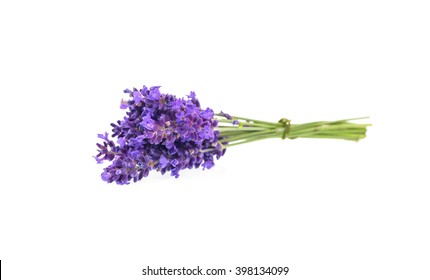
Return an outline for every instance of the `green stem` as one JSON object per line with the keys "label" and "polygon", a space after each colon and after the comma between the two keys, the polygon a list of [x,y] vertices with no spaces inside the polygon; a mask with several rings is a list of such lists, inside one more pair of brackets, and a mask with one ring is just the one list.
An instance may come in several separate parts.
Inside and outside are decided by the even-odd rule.
{"label": "green stem", "polygon": [[219,123],[232,124],[230,125],[223,125],[216,127],[220,132],[220,143],[227,143],[221,145],[225,148],[270,138],[287,138],[291,139],[302,138],[320,138],[339,139],[357,141],[366,137],[367,128],[371,124],[359,124],[351,122],[352,121],[365,118],[348,119],[333,121],[323,121],[298,124],[291,124],[283,119],[278,123],[262,121],[240,117],[231,117],[234,119],[228,119],[217,113]]}
{"label": "green stem", "polygon": [[263,130],[267,130],[267,128],[261,127],[238,127],[222,126],[218,126],[217,129],[218,130],[222,132],[223,131],[236,131],[240,130],[245,131],[254,131]]}
{"label": "green stem", "polygon": [[[272,124],[257,123],[245,121],[238,121],[238,124],[234,124],[232,123],[236,120],[229,120],[219,119],[218,122],[221,123],[227,123],[232,125],[228,126],[229,127],[255,127],[272,128],[275,124],[276,123]],[[279,123],[278,126],[281,126]]]}
{"label": "green stem", "polygon": [[257,141],[272,138],[280,138],[275,135],[267,135],[265,136],[260,136],[248,138],[244,140],[239,142],[235,142],[223,145],[223,148],[226,148],[234,146],[243,144]]}
{"label": "green stem", "polygon": [[253,132],[243,133],[231,136],[226,136],[222,135],[222,141],[225,142],[231,143],[234,141],[236,141],[251,138],[256,137],[267,136],[265,135],[272,137],[274,134],[275,133],[271,130],[265,130],[263,131]]}
{"label": "green stem", "polygon": [[[273,125],[278,123],[276,123],[270,122],[258,120],[247,118],[240,117],[236,116],[232,116],[232,119],[228,121],[230,121],[232,122],[236,120],[240,122],[240,121],[244,121],[251,122],[257,124],[262,124]],[[223,115],[219,114],[215,114],[215,116],[225,118]],[[219,118],[218,120],[220,120]],[[228,120],[227,118],[226,120]]]}

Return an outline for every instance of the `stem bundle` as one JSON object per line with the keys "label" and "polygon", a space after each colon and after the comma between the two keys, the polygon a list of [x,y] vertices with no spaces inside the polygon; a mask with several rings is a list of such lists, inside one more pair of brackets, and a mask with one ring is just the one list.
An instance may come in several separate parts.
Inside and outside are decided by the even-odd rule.
{"label": "stem bundle", "polygon": [[216,114],[219,124],[217,128],[220,132],[219,140],[224,148],[261,140],[272,138],[290,139],[301,138],[322,138],[339,139],[357,141],[366,137],[367,128],[371,124],[361,124],[350,122],[355,120],[364,119],[364,118],[347,119],[335,121],[323,121],[298,124],[290,124],[290,120],[282,119],[278,122],[269,122],[240,117],[226,117],[225,114]]}

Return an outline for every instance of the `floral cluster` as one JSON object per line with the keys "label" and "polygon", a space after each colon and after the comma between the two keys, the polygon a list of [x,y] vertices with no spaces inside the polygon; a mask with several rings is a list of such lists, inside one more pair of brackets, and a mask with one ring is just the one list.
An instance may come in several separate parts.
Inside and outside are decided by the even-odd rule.
{"label": "floral cluster", "polygon": [[208,169],[214,166],[214,158],[218,159],[224,154],[225,150],[219,142],[219,131],[215,129],[218,125],[218,121],[214,117],[213,109],[201,109],[199,102],[193,91],[185,98],[178,98],[173,95],[160,93],[160,86],[148,88],[144,86],[142,89],[124,90],[124,93],[128,94],[130,98],[121,102],[120,108],[128,110],[124,119],[111,124],[113,133],[112,138],[117,138],[116,143],[110,138],[108,133],[97,135],[103,140],[102,144],[98,143],[99,152],[95,157],[98,163],[108,161],[112,163],[105,168],[101,176],[103,180],[110,183],[127,184],[132,180],[136,182],[147,176],[152,169],[163,173],[170,171],[172,176],[178,177],[180,170],[203,167]]}

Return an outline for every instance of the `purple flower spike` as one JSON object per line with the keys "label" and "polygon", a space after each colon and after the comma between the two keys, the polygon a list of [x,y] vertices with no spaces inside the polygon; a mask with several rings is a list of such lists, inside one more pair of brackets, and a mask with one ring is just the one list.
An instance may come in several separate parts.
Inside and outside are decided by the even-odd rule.
{"label": "purple flower spike", "polygon": [[137,104],[144,100],[142,93],[136,89],[135,88],[135,92],[134,90],[133,93],[134,103]]}
{"label": "purple flower spike", "polygon": [[124,146],[126,143],[126,139],[124,138],[119,138],[117,142],[118,143],[120,147],[124,147]]}
{"label": "purple flower spike", "polygon": [[230,120],[232,120],[233,119],[231,115],[228,114],[221,111],[220,114],[222,116]]}
{"label": "purple flower spike", "polygon": [[121,100],[120,109],[127,109],[129,107],[128,102],[129,101]]}
{"label": "purple flower spike", "polygon": [[137,182],[147,176],[151,170],[159,171],[163,174],[169,171],[174,178],[179,176],[181,170],[201,167],[209,169],[214,165],[214,156],[218,159],[226,152],[218,142],[219,134],[215,129],[218,125],[218,121],[214,117],[214,111],[209,108],[202,110],[194,92],[191,92],[188,99],[178,98],[173,95],[161,93],[159,86],[148,88],[144,86],[141,90],[123,90],[129,95],[130,99],[121,101],[121,108],[127,109],[125,118],[112,124],[112,137],[117,137],[116,144],[109,138],[107,133],[97,135],[105,142],[97,144],[99,153],[95,158],[98,163],[109,161],[110,165],[105,168],[101,176],[103,181],[110,183],[115,182],[120,185],[127,184],[131,181]]}
{"label": "purple flower spike", "polygon": [[191,91],[189,95],[186,97],[188,97],[193,100],[196,99],[196,95],[194,91]]}
{"label": "purple flower spike", "polygon": [[209,126],[207,124],[199,134],[200,137],[204,139],[206,139],[213,140],[214,138],[214,134],[212,128]]}
{"label": "purple flower spike", "polygon": [[149,130],[153,130],[155,126],[155,122],[151,117],[149,113],[143,118],[142,122],[139,123],[144,127]]}
{"label": "purple flower spike", "polygon": [[160,158],[159,163],[160,161],[160,166],[161,168],[165,168],[168,164],[169,162],[167,158],[162,155]]}
{"label": "purple flower spike", "polygon": [[105,141],[109,141],[108,137],[108,133],[106,132],[103,134],[98,134],[98,138],[105,140]]}
{"label": "purple flower spike", "polygon": [[212,109],[208,108],[207,109],[202,111],[201,114],[201,116],[205,119],[212,119],[214,117],[214,113]]}
{"label": "purple flower spike", "polygon": [[157,87],[151,87],[150,90],[149,97],[148,97],[149,99],[154,101],[159,100],[160,96],[160,92],[159,90],[160,86],[155,86]]}
{"label": "purple flower spike", "polygon": [[93,156],[93,159],[94,157],[98,165],[99,164],[103,163],[103,160],[102,160],[96,156]]}
{"label": "purple flower spike", "polygon": [[212,160],[207,160],[209,161],[205,161],[203,165],[203,169],[207,168],[208,169],[212,168],[214,165],[214,164]]}

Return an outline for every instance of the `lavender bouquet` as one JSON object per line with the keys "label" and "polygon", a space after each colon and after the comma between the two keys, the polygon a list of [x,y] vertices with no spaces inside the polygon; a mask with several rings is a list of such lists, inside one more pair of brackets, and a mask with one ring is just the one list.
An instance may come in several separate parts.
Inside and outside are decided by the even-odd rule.
{"label": "lavender bouquet", "polygon": [[[269,122],[234,116],[221,112],[217,114],[210,108],[202,109],[194,91],[185,98],[177,98],[175,95],[160,93],[159,86],[148,88],[143,85],[143,89],[123,90],[130,98],[121,102],[120,108],[127,110],[125,118],[111,124],[113,133],[110,138],[107,132],[97,135],[104,143],[97,143],[99,153],[94,157],[99,164],[107,160],[111,164],[104,168],[101,178],[108,183],[127,184],[132,180],[136,182],[147,176],[152,169],[163,173],[170,172],[172,176],[178,177],[181,170],[203,167],[209,169],[214,166],[214,158],[218,159],[225,154],[226,148],[255,141],[271,138],[291,139],[300,138],[331,138],[357,141],[365,137],[368,124],[358,124],[350,122],[357,119],[349,119],[334,121],[324,121],[299,124],[291,124],[290,120],[284,118],[277,122]],[[116,143],[111,139],[116,138]]]}

